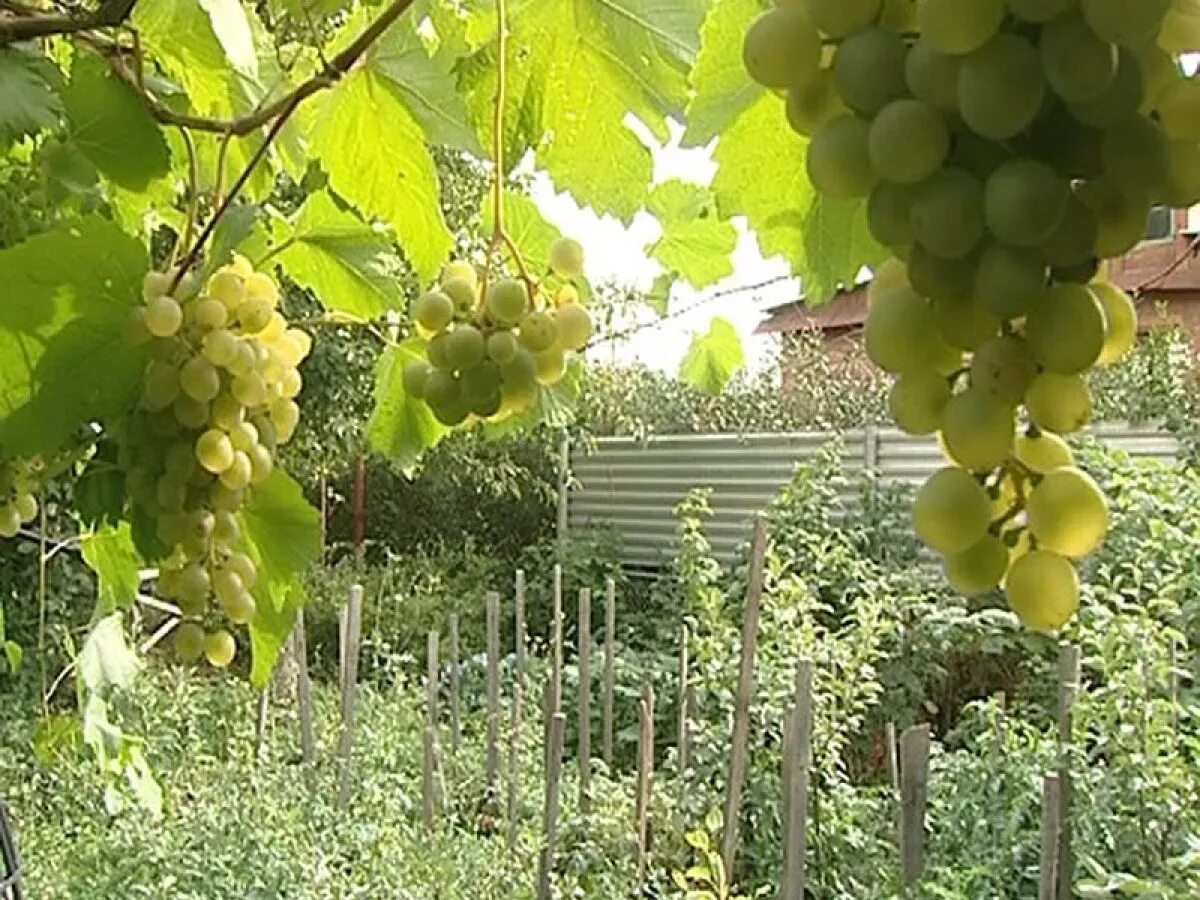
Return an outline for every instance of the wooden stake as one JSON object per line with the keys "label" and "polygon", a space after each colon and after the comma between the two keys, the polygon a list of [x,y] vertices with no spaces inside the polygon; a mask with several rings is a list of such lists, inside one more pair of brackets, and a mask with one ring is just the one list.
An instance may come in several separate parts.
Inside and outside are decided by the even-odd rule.
{"label": "wooden stake", "polygon": [[605,658],[602,721],[602,751],[605,764],[610,773],[613,765],[614,735],[616,620],[615,580],[609,577],[606,582],[605,599]]}
{"label": "wooden stake", "polygon": [[527,643],[526,626],[526,580],[524,570],[517,569],[515,579],[514,614],[515,679],[523,685],[526,669],[526,647]]}
{"label": "wooden stake", "polygon": [[739,833],[742,795],[747,764],[750,712],[755,686],[755,662],[764,574],[764,562],[767,536],[765,516],[760,515],[755,518],[742,636],[740,668],[734,715],[729,782],[727,788],[722,856],[728,878],[733,879]]}
{"label": "wooden stake", "polygon": [[[1060,784],[1057,774],[1048,774],[1044,776],[1043,789],[1042,849],[1039,884],[1039,900],[1055,900],[1058,895],[1057,884],[1057,873],[1061,871],[1058,857],[1061,835],[1059,814],[1060,806]],[[1071,897],[1069,893],[1063,899]]]}
{"label": "wooden stake", "polygon": [[428,830],[432,831],[436,825],[437,803],[435,781],[435,770],[436,766],[435,755],[436,739],[434,727],[428,724],[424,730],[423,781],[424,826]]}
{"label": "wooden stake", "polygon": [[1081,652],[1078,646],[1064,645],[1060,647],[1058,665],[1058,724],[1059,766],[1054,789],[1057,806],[1056,814],[1057,846],[1055,853],[1057,872],[1057,895],[1067,900],[1073,896],[1074,864],[1072,843],[1071,812],[1072,786],[1071,761],[1073,733],[1074,705],[1080,677]]}
{"label": "wooden stake", "polygon": [[361,625],[363,594],[362,585],[351,586],[348,610],[346,616],[346,640],[342,658],[344,665],[344,676],[341,699],[341,716],[342,722],[337,754],[339,777],[339,788],[336,807],[343,810],[348,805],[350,792],[350,761],[353,739]]}
{"label": "wooden stake", "polygon": [[558,820],[560,804],[561,772],[565,730],[565,715],[561,712],[554,712],[551,717],[550,740],[548,746],[548,761],[546,775],[544,822],[545,840],[539,859],[539,871],[536,897],[540,900],[551,900],[551,884],[557,838]]}
{"label": "wooden stake", "polygon": [[459,631],[459,616],[453,612],[449,617],[450,663],[449,670],[451,748],[456,752],[460,748],[461,741],[460,701],[461,693],[461,673]]}
{"label": "wooden stake", "polygon": [[306,766],[312,766],[315,761],[315,742],[311,693],[311,686],[307,662],[307,644],[303,608],[297,610],[297,617],[293,633],[294,657],[297,665],[296,672],[296,688],[298,716],[299,716],[302,757]]}
{"label": "wooden stake", "polygon": [[549,701],[545,723],[544,744],[548,755],[550,749],[551,729],[554,713],[561,711],[562,707],[563,632],[563,610],[562,603],[563,573],[561,564],[556,564],[553,569],[552,592],[552,610],[550,628],[550,664]]}
{"label": "wooden stake", "polygon": [[347,626],[348,605],[342,605],[338,611],[339,637],[339,654],[338,675],[339,697],[345,690],[347,668],[346,651],[348,641]]}
{"label": "wooden stake", "polygon": [[903,883],[906,887],[919,881],[924,871],[925,834],[924,829],[927,800],[928,766],[931,732],[928,724],[907,728],[900,740],[901,771],[901,870]]}
{"label": "wooden stake", "polygon": [[579,796],[578,805],[581,813],[586,814],[590,807],[591,741],[591,592],[587,587],[579,590],[578,601],[577,667],[578,671],[578,744],[577,751],[579,767]]}
{"label": "wooden stake", "polygon": [[811,756],[811,737],[813,717],[812,690],[812,660],[804,658],[799,661],[796,680],[794,706],[786,728],[784,771],[785,795],[784,828],[784,862],[780,896],[782,900],[804,900],[806,892],[807,817]]}
{"label": "wooden stake", "polygon": [[427,712],[427,726],[434,729],[435,739],[438,725],[439,713],[440,675],[439,650],[439,634],[435,629],[428,632],[427,643],[427,673],[426,690]]}
{"label": "wooden stake", "polygon": [[639,885],[644,882],[647,868],[649,837],[649,821],[654,763],[654,691],[649,681],[643,685],[642,696],[639,704],[638,781],[636,801],[637,881]]}
{"label": "wooden stake", "polygon": [[508,819],[507,846],[510,853],[515,851],[519,828],[521,738],[523,709],[523,682],[518,679],[513,686],[509,751],[507,815]]}
{"label": "wooden stake", "polygon": [[679,691],[677,740],[677,763],[680,776],[687,772],[690,761],[690,728],[691,702],[689,629],[685,623],[682,627],[680,650]]}
{"label": "wooden stake", "polygon": [[486,652],[487,668],[486,683],[487,705],[487,737],[486,782],[488,789],[494,796],[498,788],[500,759],[499,749],[499,596],[496,592],[488,592],[486,596],[486,609],[487,647]]}
{"label": "wooden stake", "polygon": [[889,783],[898,797],[900,788],[900,777],[896,730],[895,724],[889,721],[885,728],[885,754],[889,777]]}

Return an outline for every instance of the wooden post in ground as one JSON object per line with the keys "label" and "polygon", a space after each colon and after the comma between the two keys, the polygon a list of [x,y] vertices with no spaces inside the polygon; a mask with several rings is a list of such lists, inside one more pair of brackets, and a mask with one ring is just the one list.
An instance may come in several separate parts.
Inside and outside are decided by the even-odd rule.
{"label": "wooden post in ground", "polygon": [[885,728],[885,755],[888,771],[890,785],[898,798],[900,790],[900,777],[896,730],[894,722],[888,722]]}
{"label": "wooden post in ground", "polygon": [[811,758],[811,738],[813,718],[812,687],[812,660],[803,657],[799,662],[797,671],[794,706],[786,725],[784,768],[785,802],[784,821],[784,857],[780,896],[781,900],[804,900],[806,892],[807,815]]}
{"label": "wooden post in ground", "polygon": [[347,623],[348,605],[342,605],[338,611],[339,639],[339,652],[338,675],[339,696],[344,692],[345,688],[347,665],[346,655],[347,639]]}
{"label": "wooden post in ground", "polygon": [[761,598],[763,587],[766,540],[766,518],[760,514],[755,519],[742,633],[740,668],[734,714],[729,781],[727,787],[722,856],[728,878],[733,879],[739,833],[742,797],[747,762],[751,703],[755,686],[755,658],[758,636]]}
{"label": "wooden post in ground", "polygon": [[427,830],[433,830],[436,824],[437,808],[435,780],[435,767],[436,740],[434,727],[427,724],[424,731],[423,776],[422,784],[423,802],[423,824]]}
{"label": "wooden post in ground", "polygon": [[521,679],[517,679],[513,686],[509,751],[507,814],[508,823],[507,838],[507,847],[510,852],[515,851],[519,827],[521,734],[522,727],[524,686]]}
{"label": "wooden post in ground", "polygon": [[440,672],[439,645],[439,633],[435,630],[429,630],[427,638],[427,676],[426,685],[427,719],[426,724],[435,730],[435,737],[439,718]]}
{"label": "wooden post in ground", "polygon": [[686,624],[682,626],[680,652],[677,740],[677,765],[681,776],[687,771],[690,760],[690,729],[691,701],[689,628]]}
{"label": "wooden post in ground", "polygon": [[602,750],[604,762],[610,773],[613,765],[614,741],[615,669],[615,651],[616,611],[615,580],[609,577],[606,582],[605,597],[605,658],[602,721]]}
{"label": "wooden post in ground", "polygon": [[515,576],[514,611],[514,628],[515,676],[516,682],[524,683],[526,664],[527,631],[526,622],[526,579],[524,570],[518,569]]}
{"label": "wooden post in ground", "polygon": [[488,592],[486,596],[486,659],[487,733],[486,786],[493,796],[498,789],[500,760],[499,748],[499,596],[496,592]]}
{"label": "wooden post in ground", "polygon": [[546,772],[544,823],[545,843],[540,853],[536,900],[550,900],[552,876],[557,838],[558,821],[560,802],[561,773],[565,728],[565,714],[555,711],[551,716],[550,739],[547,749],[548,762]]}
{"label": "wooden post in ground", "polygon": [[550,743],[553,714],[562,710],[563,627],[563,612],[562,603],[563,573],[561,564],[556,564],[553,569],[552,590],[552,606],[550,628],[550,669],[544,735],[544,744],[547,754],[547,766]]}
{"label": "wooden post in ground", "polygon": [[423,778],[424,823],[427,830],[434,827],[438,809],[438,799],[435,779],[438,718],[439,680],[439,660],[438,631],[432,630],[428,632],[427,645],[426,716],[424,735]]}
{"label": "wooden post in ground", "polygon": [[341,699],[341,729],[337,751],[337,764],[339,776],[339,786],[337,798],[337,807],[342,810],[348,805],[350,793],[350,762],[353,740],[361,626],[363,594],[362,585],[351,586],[346,616],[346,640],[342,655],[344,670]]}
{"label": "wooden post in ground", "polygon": [[648,680],[643,686],[642,695],[639,705],[638,778],[635,817],[637,852],[637,881],[639,885],[644,882],[647,864],[649,837],[649,814],[651,802],[654,761],[654,692],[651,684]]}
{"label": "wooden post in ground", "polygon": [[302,754],[305,765],[312,766],[315,761],[315,743],[311,691],[311,685],[307,663],[307,643],[303,607],[297,611],[297,616],[292,637],[296,670],[296,692]]}
{"label": "wooden post in ground", "polygon": [[460,700],[461,692],[461,673],[459,631],[459,617],[455,612],[449,615],[449,624],[450,657],[449,666],[450,719],[451,746],[454,751],[458,750],[461,742]]}
{"label": "wooden post in ground", "polygon": [[[1043,791],[1042,842],[1038,900],[1055,900],[1058,896],[1058,875],[1061,870],[1058,856],[1061,834],[1061,823],[1059,819],[1060,801],[1060,783],[1057,775],[1051,773],[1044,776]],[[1064,900],[1069,900],[1070,893],[1063,895]]]}
{"label": "wooden post in ground", "polygon": [[902,883],[906,888],[920,880],[924,871],[925,831],[925,818],[927,801],[928,767],[931,731],[928,724],[909,728],[903,733],[900,743],[901,810],[900,823],[901,866]]}
{"label": "wooden post in ground", "polygon": [[1058,723],[1059,765],[1054,789],[1056,802],[1057,842],[1055,857],[1057,872],[1057,895],[1065,900],[1073,896],[1074,867],[1071,820],[1072,777],[1071,768],[1073,737],[1074,705],[1080,677],[1081,655],[1079,646],[1063,645],[1060,649],[1058,664]]}
{"label": "wooden post in ground", "polygon": [[577,751],[579,766],[579,797],[578,806],[581,813],[586,814],[590,808],[591,740],[591,590],[583,587],[578,596],[577,666],[578,670],[578,744]]}

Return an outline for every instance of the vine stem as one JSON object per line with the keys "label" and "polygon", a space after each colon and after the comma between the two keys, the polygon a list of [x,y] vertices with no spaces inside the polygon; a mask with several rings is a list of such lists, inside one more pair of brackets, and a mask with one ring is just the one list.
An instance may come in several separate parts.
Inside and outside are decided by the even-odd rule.
{"label": "vine stem", "polygon": [[167,264],[168,270],[174,265],[181,247],[190,246],[194,237],[199,205],[199,177],[197,153],[194,140],[187,128],[181,126],[179,130],[187,151],[188,163],[189,197],[184,230],[172,247]]}

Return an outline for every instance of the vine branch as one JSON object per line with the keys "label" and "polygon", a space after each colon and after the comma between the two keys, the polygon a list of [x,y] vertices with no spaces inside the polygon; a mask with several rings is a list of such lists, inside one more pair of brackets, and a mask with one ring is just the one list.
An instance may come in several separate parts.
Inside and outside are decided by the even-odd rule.
{"label": "vine branch", "polygon": [[78,16],[64,15],[25,14],[8,18],[0,18],[0,46],[57,35],[73,34],[83,31],[122,26],[131,14],[138,0],[105,0],[93,13]]}

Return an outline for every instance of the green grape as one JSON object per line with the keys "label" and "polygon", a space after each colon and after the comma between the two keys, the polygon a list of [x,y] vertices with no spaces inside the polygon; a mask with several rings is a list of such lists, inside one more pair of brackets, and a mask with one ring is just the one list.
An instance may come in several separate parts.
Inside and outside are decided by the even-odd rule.
{"label": "green grape", "polygon": [[227,310],[220,302],[208,297],[202,297],[188,305],[185,309],[186,317],[191,323],[203,329],[208,330],[222,328],[227,324],[228,318]]}
{"label": "green grape", "polygon": [[216,668],[226,668],[231,664],[236,654],[236,643],[232,635],[227,630],[219,630],[207,635],[204,642],[204,654],[210,665]]}
{"label": "green grape", "polygon": [[985,536],[991,521],[991,505],[986,491],[970,474],[960,468],[946,467],[930,477],[917,493],[912,510],[913,523],[918,537],[931,549],[944,554],[954,554],[966,551]]}
{"label": "green grape", "polygon": [[1039,45],[1042,65],[1048,82],[1057,95],[1069,103],[1079,103],[1095,98],[1105,91],[1115,77],[1119,59],[1116,46],[1102,39],[1094,33],[1080,15],[1073,13],[1058,18],[1046,24],[1041,33]]}
{"label": "green grape", "polygon": [[1153,193],[1161,191],[1168,181],[1170,162],[1169,143],[1165,134],[1154,121],[1146,117],[1134,116],[1106,132],[1102,146],[1102,158],[1107,174],[1123,186],[1143,189]]}
{"label": "green grape", "polygon": [[241,507],[244,499],[243,492],[230,490],[218,482],[211,487],[210,500],[214,509],[218,511],[235,512]]}
{"label": "green grape", "polygon": [[954,130],[952,137],[952,149],[950,157],[950,165],[968,172],[983,181],[1001,165],[1011,159],[1011,154],[1002,143],[985,139],[963,125]]}
{"label": "green grape", "polygon": [[1000,335],[992,338],[980,346],[972,359],[970,378],[972,390],[977,391],[1003,404],[1013,407],[1020,403],[1037,375],[1037,365],[1026,342],[1021,338],[1014,335]]}
{"label": "green grape", "polygon": [[229,430],[230,441],[235,449],[248,453],[259,441],[259,434],[257,429],[252,423],[242,421]]}
{"label": "green grape", "polygon": [[158,479],[156,489],[156,500],[158,505],[162,510],[170,512],[179,512],[183,510],[187,496],[187,485],[182,481],[174,479],[169,474],[165,474]]}
{"label": "green grape", "polygon": [[282,396],[291,399],[297,397],[301,392],[303,388],[303,382],[302,377],[296,369],[292,368],[285,371],[280,381],[280,392]]}
{"label": "green grape", "polygon": [[887,181],[904,184],[915,184],[928,178],[940,168],[948,155],[950,143],[949,136],[941,115],[936,109],[918,100],[900,99],[891,102],[878,113],[871,126],[869,136],[870,161],[875,171]]}
{"label": "green grape", "polygon": [[233,464],[235,451],[229,438],[225,433],[217,429],[208,429],[197,440],[195,450],[197,460],[205,470],[215,475],[219,475]]}
{"label": "green grape", "polygon": [[151,360],[147,366],[142,389],[142,403],[149,411],[162,411],[173,403],[180,391],[179,370],[167,363],[159,360]]}
{"label": "green grape", "polygon": [[0,504],[0,537],[7,538],[12,538],[18,533],[21,524],[19,514],[14,505],[10,503]]}
{"label": "green grape", "polygon": [[578,303],[565,303],[555,311],[554,316],[558,337],[562,345],[568,349],[578,351],[586,347],[593,333],[593,326],[591,318],[586,309]]}
{"label": "green grape", "polygon": [[1042,246],[1046,262],[1054,266],[1065,266],[1080,265],[1094,258],[1098,232],[1096,218],[1088,207],[1077,196],[1072,195],[1068,200],[1063,220]]}
{"label": "green grape", "polygon": [[512,359],[517,353],[520,345],[514,334],[510,331],[505,330],[495,332],[488,337],[486,344],[487,357],[502,365]]}
{"label": "green grape", "polygon": [[37,517],[39,508],[37,500],[33,494],[28,492],[21,492],[16,495],[13,505],[22,524],[27,524],[33,521]]}
{"label": "green grape", "polygon": [[982,183],[972,175],[960,169],[948,168],[938,172],[919,187],[913,202],[911,218],[917,241],[932,254],[947,259],[958,259],[966,256],[975,248],[984,232],[984,191]]}
{"label": "green grape", "polygon": [[1099,547],[1108,531],[1109,519],[1107,503],[1102,492],[1093,479],[1078,468],[1066,467],[1057,469],[1045,475],[1028,497],[1026,508],[1030,530],[1041,548],[1071,558],[1082,558]]}
{"label": "green grape", "polygon": [[937,431],[942,411],[951,394],[950,384],[947,378],[935,372],[917,371],[901,375],[894,384],[889,395],[889,413],[898,428],[911,435],[928,435]]}
{"label": "green grape", "polygon": [[478,365],[463,372],[461,378],[461,388],[464,399],[472,406],[498,393],[501,378],[499,366],[493,362],[485,360]]}
{"label": "green grape", "polygon": [[461,317],[466,317],[472,314],[478,301],[477,284],[467,279],[458,277],[448,279],[441,284],[441,290],[452,302],[455,314]]}
{"label": "green grape", "polygon": [[911,291],[913,286],[909,283],[906,264],[893,257],[888,259],[873,269],[867,292],[869,304],[873,304],[894,291],[899,290]]}
{"label": "green grape", "polygon": [[880,13],[881,7],[881,0],[806,0],[808,13],[813,24],[825,34],[835,38],[842,38],[875,22]]}
{"label": "green grape", "polygon": [[1077,195],[1094,216],[1097,232],[1094,250],[1096,256],[1107,258],[1116,258],[1132,250],[1144,237],[1151,208],[1151,201],[1148,192],[1121,183],[1115,179],[1105,177],[1087,182],[1077,189]]}
{"label": "green grape", "polygon": [[1052,103],[1031,128],[1029,138],[1022,148],[1025,156],[1039,159],[1069,181],[1096,178],[1103,174],[1104,166],[1102,155],[1103,131],[1080,124],[1062,107]]}
{"label": "green grape", "polygon": [[1043,431],[1061,434],[1069,434],[1081,430],[1092,418],[1092,400],[1086,381],[1079,375],[1063,375],[1044,371],[1032,383],[1025,398],[1025,404],[1031,421]]}
{"label": "green grape", "polygon": [[476,365],[484,359],[485,345],[483,336],[479,329],[470,324],[459,324],[449,334],[446,349],[447,360],[451,367],[458,370],[466,369]]}
{"label": "green grape", "polygon": [[1009,568],[1009,549],[1000,538],[989,534],[966,550],[949,556],[945,559],[945,570],[948,582],[953,588],[966,597],[980,596],[998,588]]}
{"label": "green grape", "polygon": [[1043,23],[1051,21],[1074,7],[1079,0],[1007,0],[1008,7],[1012,14],[1018,18],[1031,23]]}
{"label": "green grape", "polygon": [[213,400],[210,409],[211,423],[227,430],[231,429],[244,420],[245,414],[245,407],[230,394],[221,394]]}
{"label": "green grape", "polygon": [[288,328],[274,341],[273,352],[277,354],[284,366],[293,368],[299,365],[308,355],[311,350],[311,339],[306,332],[299,329]]}
{"label": "green grape", "polygon": [[298,405],[293,401],[283,398],[279,398],[272,402],[270,408],[270,421],[276,432],[277,443],[284,444],[290,440],[299,422],[300,412]]}
{"label": "green grape", "polygon": [[500,324],[509,325],[515,324],[525,313],[529,303],[528,292],[523,282],[518,279],[502,279],[495,282],[488,287],[486,302],[488,311],[493,319]]}
{"label": "green grape", "polygon": [[221,603],[222,610],[230,621],[236,624],[242,625],[250,623],[255,617],[257,612],[256,604],[251,594],[244,590],[229,598],[222,598]]}
{"label": "green grape", "polygon": [[235,376],[241,376],[253,373],[261,365],[255,343],[247,340],[238,340],[234,357],[225,368]]}
{"label": "green grape", "polygon": [[251,271],[245,278],[246,295],[248,299],[264,301],[273,308],[279,304],[279,291],[273,280],[266,273]]}
{"label": "green grape", "polygon": [[264,379],[259,373],[254,371],[235,377],[232,382],[230,388],[233,397],[245,407],[252,407],[260,405],[267,399],[267,387]]}
{"label": "green grape", "polygon": [[235,272],[229,269],[222,269],[214,274],[208,281],[207,289],[209,296],[221,304],[230,314],[238,310],[246,298],[246,287],[244,279]]}
{"label": "green grape", "polygon": [[248,453],[251,465],[251,484],[256,486],[265,482],[270,475],[274,467],[274,462],[270,450],[262,444],[257,444]]}
{"label": "green grape", "polygon": [[566,373],[566,360],[564,352],[561,346],[556,345],[534,354],[538,382],[544,385],[552,385],[558,383]]}
{"label": "green grape", "polygon": [[971,471],[985,472],[994,470],[1010,455],[1015,438],[1015,425],[1013,409],[1009,404],[973,388],[953,396],[944,408],[941,423],[941,437],[947,453],[954,462]]}
{"label": "green grape", "polygon": [[181,623],[177,628],[172,640],[174,651],[181,660],[188,663],[196,662],[204,654],[206,645],[206,638],[204,630],[201,626],[194,623]]}
{"label": "green grape", "polygon": [[1171,0],[1093,0],[1080,0],[1083,16],[1088,25],[1100,38],[1127,47],[1135,48],[1153,41],[1163,24],[1164,19],[1171,5]]}
{"label": "green grape", "polygon": [[475,415],[482,418],[490,418],[498,414],[503,404],[502,392],[498,389],[486,397],[480,399],[471,405],[470,412]]}
{"label": "green grape", "polygon": [[984,307],[995,317],[1005,320],[1017,319],[1026,315],[1033,301],[1041,295],[1046,285],[1046,266],[1041,254],[1035,250],[1010,247],[999,243],[988,246],[981,255],[975,275],[974,291]]}
{"label": "green grape", "polygon": [[[796,5],[769,10],[759,17],[748,29],[743,43],[743,60],[746,70],[754,81],[768,88],[785,89],[811,79],[819,67],[821,51],[821,38],[807,13]],[[577,243],[564,254],[567,264],[561,272],[556,264],[553,246],[550,257],[551,268],[562,277],[570,279],[581,275],[582,249]]]}
{"label": "green grape", "polygon": [[207,403],[216,397],[220,391],[220,377],[215,367],[201,355],[190,358],[181,368],[179,374],[179,381],[182,391],[191,398],[202,403]]}
{"label": "green grape", "polygon": [[962,57],[941,52],[928,40],[921,38],[916,41],[907,55],[905,69],[906,83],[913,96],[935,108],[947,113],[956,113],[958,109],[958,84]]}
{"label": "green grape", "polygon": [[177,333],[182,325],[183,315],[180,305],[171,296],[159,296],[149,301],[146,305],[143,312],[143,320],[146,328],[154,337],[164,338],[171,337]]}
{"label": "green grape", "polygon": [[447,263],[443,270],[441,280],[443,282],[453,279],[464,279],[473,289],[477,289],[479,280],[478,272],[473,264],[464,260],[458,260]]}
{"label": "green grape", "polygon": [[430,373],[426,382],[425,393],[425,400],[432,408],[453,406],[459,403],[463,397],[459,379],[450,372],[442,369],[435,369]]}
{"label": "green grape", "polygon": [[413,301],[410,313],[413,319],[423,328],[430,332],[438,332],[445,328],[452,320],[454,316],[454,303],[448,295],[441,291],[430,291],[420,295]]}
{"label": "green grape", "polygon": [[823,126],[811,139],[805,161],[808,175],[813,185],[824,194],[835,199],[849,199],[867,196],[879,179],[871,165],[869,147],[870,124],[849,113],[832,120]]}
{"label": "green grape", "polygon": [[811,80],[788,90],[785,108],[786,117],[791,128],[802,136],[812,137],[827,123],[850,111],[836,91],[832,70],[822,68]]}
{"label": "green grape", "polygon": [[1092,366],[1100,356],[1105,340],[1105,320],[1101,304],[1087,287],[1074,284],[1060,284],[1049,287],[1033,305],[1026,319],[1025,336],[1036,360],[1047,370],[1061,374],[1073,374],[1081,372]]}
{"label": "green grape", "polygon": [[180,423],[177,418],[181,413],[186,416],[198,414],[190,411],[200,406],[189,398],[181,396],[176,401],[175,408],[154,414],[150,421],[150,425],[154,436],[158,438],[169,439],[174,438],[180,431]]}
{"label": "green grape", "polygon": [[896,290],[873,303],[869,310],[864,329],[864,345],[869,358],[886,371],[900,373],[928,369],[939,342],[936,324],[929,302],[911,290]]}
{"label": "green grape", "polygon": [[1031,43],[1019,35],[1004,33],[998,35],[963,60],[958,81],[958,106],[966,125],[979,135],[992,140],[1003,140],[1016,136],[1030,125],[1041,110],[1046,93],[1046,85],[1037,52]]}
{"label": "green grape", "polygon": [[149,302],[159,297],[169,294],[172,278],[172,274],[163,272],[151,271],[144,276],[142,286],[142,297],[145,302]]}
{"label": "green grape", "polygon": [[418,399],[423,399],[427,380],[433,368],[424,360],[413,360],[405,365],[402,374],[402,381],[406,394]]}
{"label": "green grape", "polygon": [[1073,465],[1073,458],[1070,448],[1062,438],[1055,434],[1042,432],[1035,435],[1025,435],[1018,438],[1014,448],[1014,455],[1017,460],[1036,473],[1045,474],[1061,467]]}
{"label": "green grape", "polygon": [[1200,141],[1200,79],[1175,77],[1161,91],[1155,110],[1160,125],[1172,140]]}
{"label": "green grape", "polygon": [[1139,112],[1145,95],[1144,84],[1141,67],[1135,54],[1131,51],[1123,49],[1119,52],[1118,67],[1112,82],[1095,98],[1068,105],[1069,111],[1076,120],[1091,127],[1103,129],[1111,128]]}
{"label": "green grape", "polygon": [[905,62],[907,48],[902,37],[896,32],[880,27],[868,27],[857,31],[843,41],[834,57],[833,68],[835,84],[840,95],[850,108],[865,116],[874,116],[890,102],[904,97],[908,91],[905,81]]}
{"label": "green grape", "polygon": [[227,368],[236,360],[239,352],[240,342],[231,331],[224,329],[217,329],[204,336],[202,344],[202,355],[211,365]]}
{"label": "green grape", "polygon": [[426,352],[429,363],[436,369],[449,370],[453,368],[450,363],[447,354],[449,337],[449,333],[443,332],[432,339],[426,348]]}
{"label": "green grape", "polygon": [[237,309],[237,317],[245,334],[257,334],[267,328],[272,322],[274,315],[274,309],[271,303],[261,297],[247,300]]}
{"label": "green grape", "polygon": [[867,207],[868,226],[873,237],[885,246],[893,248],[909,248],[915,239],[911,221],[911,206],[916,193],[916,186],[896,184],[884,181],[879,183],[871,192]]}
{"label": "green grape", "polygon": [[1167,146],[1168,154],[1168,165],[1166,181],[1161,191],[1162,198],[1166,204],[1174,208],[1185,208],[1200,204],[1200,143],[1184,141],[1170,141]]}
{"label": "green grape", "polygon": [[958,259],[947,259],[935,256],[918,243],[913,245],[909,253],[906,271],[913,289],[922,295],[934,299],[952,298],[960,296],[970,290],[974,279],[977,264],[975,257],[969,256]]}
{"label": "green grape", "polygon": [[1096,365],[1109,366],[1123,359],[1136,343],[1138,322],[1136,309],[1132,300],[1123,290],[1109,282],[1095,282],[1088,287],[1099,301],[1104,312],[1106,326],[1105,341]]}
{"label": "green grape", "polygon": [[214,513],[213,540],[219,545],[227,546],[237,542],[241,534],[241,528],[237,517],[234,513],[224,510],[219,510]]}
{"label": "green grape", "polygon": [[919,29],[924,39],[941,52],[951,54],[966,54],[982,46],[996,34],[1004,18],[1005,8],[1004,0],[924,0],[918,7],[918,19]]}
{"label": "green grape", "polygon": [[208,572],[204,566],[198,562],[193,562],[182,569],[178,574],[174,588],[176,594],[181,597],[203,600],[207,598],[212,589],[212,581]]}
{"label": "green grape", "polygon": [[536,388],[537,380],[537,363],[533,354],[524,348],[520,348],[511,359],[501,364],[501,375],[506,391],[513,393],[531,392]]}
{"label": "green grape", "polygon": [[236,552],[231,554],[224,564],[226,569],[237,574],[246,589],[252,589],[257,582],[258,578],[257,568],[252,559],[246,553]]}
{"label": "green grape", "polygon": [[1000,240],[1017,247],[1038,247],[1052,236],[1065,217],[1070,191],[1069,184],[1047,165],[1034,159],[1020,158],[1001,165],[987,180],[984,197],[984,213],[988,228]]}
{"label": "green grape", "polygon": [[1068,623],[1078,610],[1080,585],[1077,571],[1069,561],[1054,553],[1039,550],[1030,552],[1015,561],[1008,573],[1005,588],[1009,605],[1027,627],[1044,632],[1055,631]]}
{"label": "green grape", "polygon": [[235,451],[232,462],[225,470],[220,473],[220,481],[224,486],[233,491],[242,490],[249,486],[251,480],[252,470],[249,456],[241,451]]}
{"label": "green grape", "polygon": [[156,534],[163,543],[173,546],[180,543],[186,539],[186,518],[178,512],[167,512],[159,515],[156,521]]}
{"label": "green grape", "polygon": [[556,343],[558,339],[556,323],[548,313],[538,311],[526,314],[519,323],[519,340],[527,349],[536,353],[548,349]]}
{"label": "green grape", "polygon": [[195,400],[187,395],[181,394],[175,400],[172,407],[175,418],[180,425],[189,429],[196,429],[203,428],[208,422],[210,413],[209,404]]}
{"label": "green grape", "polygon": [[470,412],[470,410],[461,394],[452,400],[435,404],[430,402],[430,408],[437,420],[443,425],[449,428],[453,428],[465,421]]}
{"label": "green grape", "polygon": [[960,350],[972,351],[997,334],[1000,328],[1000,322],[976,295],[963,294],[958,297],[940,297],[932,301],[934,316],[941,337],[950,345]]}
{"label": "green grape", "polygon": [[1156,44],[1149,44],[1136,50],[1135,54],[1142,75],[1143,91],[1143,99],[1139,111],[1145,115],[1155,111],[1165,91],[1173,85],[1183,80],[1183,75],[1175,58]]}

